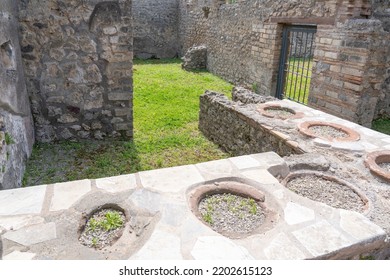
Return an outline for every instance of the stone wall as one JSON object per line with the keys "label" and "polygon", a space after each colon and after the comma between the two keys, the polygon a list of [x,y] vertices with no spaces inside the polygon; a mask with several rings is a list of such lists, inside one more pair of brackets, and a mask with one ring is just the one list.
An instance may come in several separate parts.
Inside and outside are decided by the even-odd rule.
{"label": "stone wall", "polygon": [[[236,84],[256,88],[257,92],[266,95],[274,95],[276,90],[277,71],[280,53],[281,38],[283,23],[289,23],[293,19],[298,23],[304,23],[321,22],[334,20],[338,1],[326,1],[322,0],[312,1],[281,1],[269,0],[263,1],[239,0],[234,4],[226,4],[225,1],[213,0],[206,1],[202,0],[180,0],[180,40],[184,52],[189,48],[195,45],[206,45],[208,49],[208,70]],[[205,7],[210,8],[206,18]]]}
{"label": "stone wall", "polygon": [[346,119],[369,127],[373,119],[381,115],[390,114],[389,100],[390,72],[390,50],[387,45],[390,40],[390,33],[383,30],[382,24],[379,20],[371,19],[351,19],[337,26],[324,26],[319,28],[317,34],[317,47],[315,53],[311,87],[309,101],[310,106]]}
{"label": "stone wall", "polygon": [[234,83],[255,89],[258,93],[266,95],[275,95],[281,44],[281,37],[283,26],[291,24],[311,24],[317,26],[315,61],[312,80],[311,95],[309,105],[369,127],[373,118],[390,113],[389,100],[389,50],[388,46],[390,23],[389,17],[390,9],[390,2],[386,0],[330,0],[298,1],[266,0],[262,1],[244,0],[237,0],[235,4],[228,4],[219,0],[181,0],[179,4],[180,9],[179,34],[183,52],[194,45],[205,45],[208,50],[207,66],[210,71]]}
{"label": "stone wall", "polygon": [[172,58],[177,56],[179,51],[178,36],[178,0],[133,0],[134,43],[134,56],[140,58]]}
{"label": "stone wall", "polygon": [[[294,154],[299,154],[303,152],[295,141],[290,141],[288,136],[277,130],[280,128],[274,128],[265,124],[258,120],[260,115],[254,108],[253,104],[245,105],[233,102],[227,99],[225,95],[214,92],[205,91],[207,92],[200,97],[199,128],[207,138],[217,144],[223,149],[233,155],[243,155],[256,153],[273,151],[282,156]],[[243,93],[239,92],[240,97],[237,99],[246,100],[252,99],[243,97]],[[264,102],[267,100],[258,100]]]}
{"label": "stone wall", "polygon": [[17,10],[16,4],[14,0],[2,0],[0,3],[0,190],[13,188],[21,186],[22,179],[25,168],[25,162],[31,152],[34,141],[34,133],[30,107],[23,71],[18,33]]}
{"label": "stone wall", "polygon": [[107,137],[132,137],[132,34],[131,1],[125,0],[104,1],[96,0],[21,0],[19,4],[21,47],[27,83],[36,130],[36,140],[44,142],[65,139],[83,139],[88,138],[103,139]]}

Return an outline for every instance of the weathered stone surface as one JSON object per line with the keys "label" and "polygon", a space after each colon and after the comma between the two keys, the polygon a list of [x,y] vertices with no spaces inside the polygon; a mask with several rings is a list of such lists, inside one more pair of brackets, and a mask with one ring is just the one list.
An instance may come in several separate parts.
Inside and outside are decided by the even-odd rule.
{"label": "weathered stone surface", "polygon": [[340,210],[340,225],[342,229],[351,235],[358,240],[363,240],[370,237],[374,235],[381,235],[386,234],[384,230],[378,226],[372,223],[366,218],[362,215],[358,213],[342,210]]}
{"label": "weathered stone surface", "polygon": [[344,234],[336,229],[327,222],[326,221],[322,221],[315,224],[299,230],[293,232],[293,234],[306,248],[308,250],[315,256],[320,256],[329,253],[333,251],[337,248],[341,248],[349,246],[352,244],[352,240],[348,239]]}
{"label": "weathered stone surface", "polygon": [[129,190],[134,189],[137,187],[135,176],[134,174],[128,174],[130,175],[126,175],[111,177],[99,179],[96,180],[96,184],[97,188],[113,193]]}
{"label": "weathered stone surface", "polygon": [[[22,58],[22,54],[20,49],[21,43],[18,36],[19,26],[17,14],[17,2],[10,0],[2,0],[0,4],[0,108],[0,129],[7,137],[11,137],[13,141],[7,144],[3,138],[0,145],[0,190],[21,187],[22,178],[25,168],[25,162],[31,152],[34,141],[34,131],[28,94],[26,90],[26,84],[23,72]],[[33,51],[32,46],[25,46],[24,50],[29,52],[31,56]]]}
{"label": "weathered stone surface", "polygon": [[270,243],[264,250],[264,252],[268,259],[273,260],[297,260],[305,258],[305,254],[299,249],[297,247],[288,237],[285,233],[279,233]]}
{"label": "weathered stone surface", "polygon": [[294,155],[287,157],[284,158],[287,164],[291,171],[295,171],[304,169],[309,170],[326,171],[328,170],[330,166],[330,162],[322,155],[320,154],[307,153],[300,155]]}
{"label": "weathered stone surface", "polygon": [[[282,156],[298,153],[301,153],[300,149],[290,145],[276,133],[272,132],[272,129],[262,122],[257,122],[259,113],[253,105],[239,106],[241,105],[231,101],[224,95],[215,92],[207,91],[200,98],[199,128],[206,137],[234,155],[254,154],[256,153],[272,151]],[[292,130],[296,128],[285,124],[285,130]],[[284,126],[278,121],[279,129]],[[252,158],[253,165],[255,165],[256,160]],[[246,166],[251,166],[248,162]]]}
{"label": "weathered stone surface", "polygon": [[223,159],[222,160],[218,160],[204,163],[200,163],[195,166],[204,174],[207,174],[209,177],[204,179],[212,179],[219,178],[225,176],[230,176],[233,172],[233,168],[232,164],[229,160]]}
{"label": "weathered stone surface", "polygon": [[285,208],[284,211],[284,218],[287,224],[292,225],[293,225],[314,220],[315,216],[315,214],[313,210],[302,206],[298,204],[290,202],[289,202]]}
{"label": "weathered stone surface", "polygon": [[90,180],[82,180],[78,181],[75,181],[63,183],[59,183],[54,185],[54,194],[50,206],[50,211],[57,211],[69,208],[76,202],[84,195],[88,193],[91,189],[91,184]]}
{"label": "weathered stone surface", "polygon": [[156,229],[145,245],[134,255],[129,260],[154,260],[158,259],[171,260],[179,260],[183,259],[181,252],[181,242],[180,238],[176,235],[166,230],[160,229]]}
{"label": "weathered stone surface", "polygon": [[178,19],[179,13],[178,4],[178,0],[133,0],[134,42],[134,56],[141,59],[156,58],[172,58],[177,56],[180,48],[178,41],[179,34],[178,32],[179,28]]}
{"label": "weathered stone surface", "polygon": [[235,86],[232,91],[232,100],[236,102],[239,101],[245,104],[249,104],[253,103],[254,104],[265,103],[265,102],[277,100],[276,98],[270,96],[266,96],[257,94],[255,94],[251,91],[245,88],[239,86]]}
{"label": "weathered stone surface", "polygon": [[[23,58],[29,93],[34,103],[33,114],[38,123],[36,137],[38,141],[47,142],[64,139],[82,139],[93,138],[102,140],[108,137],[132,137],[132,126],[126,125],[132,122],[132,102],[127,102],[120,104],[109,98],[110,94],[113,90],[127,92],[125,100],[130,100],[132,96],[132,79],[125,79],[111,74],[115,72],[125,72],[127,77],[132,76],[132,21],[128,20],[131,15],[132,5],[131,1],[122,1],[106,2],[99,0],[91,0],[76,6],[74,1],[61,2],[61,8],[52,8],[58,6],[58,0],[47,0],[43,6],[36,0],[25,2],[19,4],[20,30],[21,44],[23,48]],[[80,130],[71,129],[72,126],[80,125],[87,120],[92,121],[100,121],[100,117],[104,111],[116,109],[126,110],[128,118],[122,121],[126,126],[112,126],[109,121],[101,122],[100,132],[86,132],[82,126]],[[116,36],[117,40],[111,40],[111,36]],[[108,120],[113,116],[106,116]]]}
{"label": "weathered stone surface", "polygon": [[191,249],[191,254],[195,260],[252,260],[254,259],[249,253],[246,248],[237,245],[229,239],[225,237],[219,236],[205,236],[198,238],[192,250]]}
{"label": "weathered stone surface", "polygon": [[41,212],[46,191],[46,186],[35,186],[35,187],[19,189],[10,190],[2,191],[0,198],[0,215],[6,215],[29,214],[38,214]]}
{"label": "weathered stone surface", "polygon": [[3,238],[10,240],[23,245],[28,246],[47,241],[57,238],[56,229],[56,225],[52,222],[53,223],[40,224],[27,227],[14,231],[9,231],[4,234]]}
{"label": "weathered stone surface", "polygon": [[182,68],[189,71],[191,70],[202,69],[206,69],[207,67],[207,47],[205,46],[197,46],[189,49],[188,50],[183,58]]}
{"label": "weathered stone surface", "polygon": [[266,170],[248,170],[250,171],[246,171],[242,172],[243,175],[248,178],[263,184],[276,184],[280,182]]}
{"label": "weathered stone surface", "polygon": [[234,157],[229,159],[237,168],[241,170],[244,169],[252,168],[261,166],[260,165],[260,163],[252,157],[250,156],[241,156],[237,157]]}
{"label": "weathered stone surface", "polygon": [[42,224],[45,220],[40,216],[26,215],[22,215],[24,216],[17,216],[1,217],[0,215],[0,227],[2,227],[7,230],[17,230],[24,227],[33,225],[38,224]]}
{"label": "weathered stone surface", "polygon": [[[139,174],[143,187],[147,189],[162,192],[178,192],[182,191],[186,187],[204,181],[204,178],[200,174],[198,170],[192,165],[186,166],[180,166],[172,168],[161,169],[149,171],[140,172]],[[182,182],[185,182],[184,186]]]}
{"label": "weathered stone surface", "polygon": [[4,256],[2,259],[5,260],[32,260],[35,256],[36,254],[28,252],[13,251],[13,252],[9,254]]}

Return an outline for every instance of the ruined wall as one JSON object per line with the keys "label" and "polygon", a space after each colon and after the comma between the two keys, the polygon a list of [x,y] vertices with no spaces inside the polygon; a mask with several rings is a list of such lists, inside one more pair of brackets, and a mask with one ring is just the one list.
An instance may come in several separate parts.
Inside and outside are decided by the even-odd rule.
{"label": "ruined wall", "polygon": [[282,23],[290,23],[293,17],[297,23],[308,23],[329,21],[334,20],[338,1],[326,1],[322,0],[312,1],[281,1],[269,0],[263,1],[239,0],[234,4],[226,4],[225,1],[215,0],[180,0],[180,39],[184,53],[190,46],[204,44],[208,49],[208,70],[234,83],[256,88],[258,93],[269,95],[274,95],[276,90],[277,68],[279,60],[282,28]]}
{"label": "ruined wall", "polygon": [[180,40],[183,52],[195,45],[206,45],[208,53],[208,70],[234,83],[255,89],[260,94],[275,95],[281,44],[281,37],[283,26],[291,24],[308,24],[317,25],[316,48],[309,105],[316,108],[370,127],[372,119],[378,116],[389,114],[389,56],[388,40],[390,2],[386,0],[349,0],[277,1],[265,0],[261,1],[237,0],[235,4],[228,4],[221,0],[180,0]]}
{"label": "ruined wall", "polygon": [[178,0],[133,0],[134,43],[134,56],[140,58],[172,58],[177,56],[179,51],[178,36]]}
{"label": "ruined wall", "polygon": [[21,47],[28,89],[30,95],[33,115],[36,129],[36,140],[44,142],[63,139],[81,139],[88,138],[103,139],[107,137],[132,137],[132,34],[131,1],[125,0],[102,1],[98,0],[20,0],[19,4],[20,12]]}
{"label": "ruined wall", "polygon": [[0,3],[0,190],[5,189],[20,187],[25,167],[25,162],[31,153],[33,142],[34,144],[34,133],[28,96],[23,72],[18,34],[17,9],[15,1],[11,0],[2,0]]}
{"label": "ruined wall", "polygon": [[[258,119],[260,114],[250,106],[240,105],[227,99],[225,95],[214,92],[205,91],[207,92],[200,97],[199,128],[204,135],[210,140],[219,145],[221,148],[235,156],[249,154],[264,152],[273,151],[283,156],[302,153],[303,151],[298,147],[297,142],[290,141],[287,136],[271,127],[263,124]],[[263,102],[267,101],[264,98]]]}

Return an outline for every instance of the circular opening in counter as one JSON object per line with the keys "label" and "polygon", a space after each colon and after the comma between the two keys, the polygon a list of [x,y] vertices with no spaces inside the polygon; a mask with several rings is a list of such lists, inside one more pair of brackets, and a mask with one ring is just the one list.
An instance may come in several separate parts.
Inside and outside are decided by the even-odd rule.
{"label": "circular opening in counter", "polygon": [[265,195],[258,189],[242,183],[231,181],[217,182],[200,186],[191,191],[189,198],[189,202],[191,210],[200,221],[211,228],[215,231],[230,238],[242,238],[257,233],[267,231],[276,220],[276,216],[275,212],[267,207],[265,203]]}
{"label": "circular opening in counter", "polygon": [[385,180],[390,182],[390,151],[388,150],[386,151],[379,151],[370,153],[366,156],[365,163],[366,165],[370,170],[373,174]]}
{"label": "circular opening in counter", "polygon": [[263,115],[270,118],[287,119],[295,119],[304,117],[302,112],[297,112],[294,110],[290,108],[278,105],[270,104],[260,104],[257,108],[258,112],[259,112]]}
{"label": "circular opening in counter", "polygon": [[360,135],[355,131],[351,129],[341,125],[337,124],[318,121],[307,121],[299,124],[298,129],[301,133],[309,137],[322,139],[330,141],[356,141],[360,139]]}
{"label": "circular opening in counter", "polygon": [[295,173],[292,173],[284,179],[283,184],[290,190],[297,194],[315,201],[323,203],[335,208],[339,208],[347,210],[350,210],[362,213],[368,209],[368,199],[356,188],[347,182],[333,176],[329,176],[318,172],[299,172]]}
{"label": "circular opening in counter", "polygon": [[81,229],[81,233],[79,239],[80,243],[84,245],[91,248],[101,249],[105,247],[113,244],[116,240],[120,238],[123,232],[126,221],[126,217],[123,210],[118,207],[103,207],[105,208],[100,208],[92,212],[86,220],[84,224]]}

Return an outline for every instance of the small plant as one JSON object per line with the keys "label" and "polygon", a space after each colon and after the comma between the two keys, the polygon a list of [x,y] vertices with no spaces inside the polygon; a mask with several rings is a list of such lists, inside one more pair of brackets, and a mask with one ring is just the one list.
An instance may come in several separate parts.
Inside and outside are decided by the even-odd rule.
{"label": "small plant", "polygon": [[93,237],[91,241],[91,243],[93,247],[97,247],[98,242],[98,238],[97,237]]}
{"label": "small plant", "polygon": [[363,256],[365,255],[360,255],[359,258],[361,260],[375,260],[375,258],[373,256],[369,255]]}
{"label": "small plant", "polygon": [[93,231],[94,231],[98,228],[99,224],[96,220],[97,219],[92,218],[90,220],[89,219],[88,230]]}
{"label": "small plant", "polygon": [[106,213],[105,218],[102,222],[102,224],[103,228],[107,231],[114,230],[121,227],[123,225],[123,221],[121,217],[118,212],[117,212],[110,211]]}
{"label": "small plant", "polygon": [[9,133],[5,133],[5,141],[7,145],[10,145],[15,143],[14,139],[12,137]]}
{"label": "small plant", "polygon": [[256,93],[258,93],[258,84],[257,83],[253,83],[252,86],[252,91]]}
{"label": "small plant", "polygon": [[252,199],[249,200],[250,209],[250,213],[254,215],[258,214],[257,213],[257,206],[256,202]]}
{"label": "small plant", "polygon": [[81,243],[89,247],[92,247],[96,249],[100,249],[112,243],[115,239],[119,237],[121,233],[120,229],[124,227],[125,222],[125,218],[124,214],[120,211],[113,209],[103,209],[96,212],[89,218],[83,231],[81,234],[80,239]]}
{"label": "small plant", "polygon": [[203,216],[202,216],[204,221],[209,224],[212,225],[213,223],[212,216],[211,218],[211,213],[207,212],[208,213],[203,214]]}

